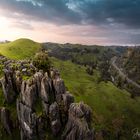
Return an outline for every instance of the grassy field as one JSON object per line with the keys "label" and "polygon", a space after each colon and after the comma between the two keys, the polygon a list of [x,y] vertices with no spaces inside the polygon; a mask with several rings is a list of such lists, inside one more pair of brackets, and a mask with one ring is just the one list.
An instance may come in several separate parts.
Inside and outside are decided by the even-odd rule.
{"label": "grassy field", "polygon": [[132,135],[133,135],[131,131],[133,128],[139,128],[140,126],[140,98],[132,99],[130,98],[130,94],[124,90],[119,89],[116,87],[110,82],[107,83],[103,82],[98,83],[98,79],[100,75],[98,71],[95,70],[93,76],[89,76],[85,71],[85,67],[79,66],[74,64],[69,61],[61,61],[57,59],[53,58],[52,57],[52,61],[55,67],[59,69],[62,77],[64,79],[66,86],[71,93],[75,96],[77,102],[78,101],[83,101],[89,105],[93,110],[93,121],[94,126],[96,129],[96,131],[101,130],[105,130],[113,135],[107,136],[107,139],[115,139],[114,136],[116,132],[121,132],[123,135],[122,139],[132,140]]}
{"label": "grassy field", "polygon": [[15,59],[23,59],[32,57],[41,47],[41,44],[40,44],[28,39],[18,39],[18,40],[8,43],[0,44],[0,54],[1,54],[8,57],[8,58]]}

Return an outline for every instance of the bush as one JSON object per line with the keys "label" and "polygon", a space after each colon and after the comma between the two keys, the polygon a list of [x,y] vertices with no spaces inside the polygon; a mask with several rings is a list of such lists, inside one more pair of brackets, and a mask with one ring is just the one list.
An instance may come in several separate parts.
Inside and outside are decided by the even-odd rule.
{"label": "bush", "polygon": [[51,66],[51,63],[49,59],[48,55],[46,51],[40,51],[42,52],[37,53],[34,58],[33,61],[33,65],[40,70],[43,70],[44,72],[47,71],[48,72]]}

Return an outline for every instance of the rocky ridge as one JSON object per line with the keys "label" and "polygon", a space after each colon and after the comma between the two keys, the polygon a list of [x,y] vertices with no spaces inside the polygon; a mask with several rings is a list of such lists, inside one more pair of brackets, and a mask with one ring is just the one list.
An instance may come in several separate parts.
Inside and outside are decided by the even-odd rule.
{"label": "rocky ridge", "polygon": [[[15,61],[9,60],[3,57],[4,75],[1,79],[1,83],[6,103],[10,104],[16,101],[16,106],[17,106],[16,110],[18,119],[18,124],[16,127],[20,128],[20,134],[21,140],[43,140],[50,139],[46,137],[46,133],[48,133],[48,128],[50,129],[49,133],[51,133],[55,139],[70,140],[94,140],[94,132],[91,128],[90,123],[91,125],[91,118],[92,112],[89,106],[88,106],[82,102],[78,103],[74,103],[74,96],[67,91],[63,80],[61,79],[59,71],[53,68],[51,68],[49,73],[41,70],[37,70],[30,61]],[[10,117],[10,111],[5,107],[0,109],[1,118],[1,122],[3,122],[3,126],[7,133],[7,134],[12,135],[12,128],[14,123]],[[40,103],[40,108],[38,107]]]}

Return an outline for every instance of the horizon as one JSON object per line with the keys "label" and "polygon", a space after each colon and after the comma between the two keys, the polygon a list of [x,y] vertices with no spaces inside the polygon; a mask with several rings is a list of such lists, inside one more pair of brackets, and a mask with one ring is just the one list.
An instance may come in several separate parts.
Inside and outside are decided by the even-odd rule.
{"label": "horizon", "polygon": [[113,45],[115,44],[107,45],[93,44],[87,44],[73,43],[66,42],[66,43],[53,42],[47,41],[39,42],[30,38],[18,38],[14,40],[10,40],[4,39],[6,40],[0,40],[0,43],[7,43],[16,41],[21,39],[25,39],[26,40],[27,39],[28,41],[28,39],[35,42],[43,44],[46,43],[50,43],[54,44],[52,43],[56,44],[60,44],[64,45],[66,44],[79,45],[92,46],[96,46],[111,47],[139,47],[140,45],[140,44],[134,45],[136,44],[128,44],[124,45],[120,44]]}
{"label": "horizon", "polygon": [[108,4],[105,0],[69,0],[46,0],[48,1],[42,0],[1,0],[0,11],[0,24],[1,22],[0,31],[1,33],[0,40],[9,40],[13,41],[19,38],[28,38],[35,41],[40,42],[49,42],[65,44],[65,43],[78,44],[88,45],[119,46],[139,46],[140,42],[140,10],[139,12],[140,4],[140,0],[129,0],[123,1],[119,0],[117,1],[109,0]]}

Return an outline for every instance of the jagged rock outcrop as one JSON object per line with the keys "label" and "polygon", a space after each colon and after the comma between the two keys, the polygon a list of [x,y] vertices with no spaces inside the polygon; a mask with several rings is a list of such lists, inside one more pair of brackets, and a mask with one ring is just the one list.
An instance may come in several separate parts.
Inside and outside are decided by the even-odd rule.
{"label": "jagged rock outcrop", "polygon": [[33,106],[35,102],[37,94],[37,89],[35,84],[33,80],[32,79],[28,79],[30,80],[24,81],[22,82],[21,91],[20,97],[21,97],[22,102],[31,108],[33,108]]}
{"label": "jagged rock outcrop", "polygon": [[43,102],[48,104],[52,104],[50,103],[54,102],[55,98],[54,91],[52,83],[52,79],[51,79],[46,75],[42,78],[41,85],[41,95],[40,95]]}
{"label": "jagged rock outcrop", "polygon": [[9,135],[12,135],[12,130],[13,126],[12,121],[10,118],[10,111],[4,107],[0,109],[1,121],[2,124],[4,128]]}
{"label": "jagged rock outcrop", "polygon": [[58,71],[56,70],[54,70],[53,73],[53,84],[55,91],[55,95],[57,103],[61,102],[62,98],[62,94],[65,94],[66,90],[64,83],[64,82],[60,77],[60,75]]}
{"label": "jagged rock outcrop", "polygon": [[93,131],[90,129],[89,122],[91,119],[91,109],[86,105],[82,103],[74,103],[70,105],[70,107],[68,117],[68,121],[66,125],[65,130],[62,136],[62,139],[65,140],[93,140]]}
{"label": "jagged rock outcrop", "polygon": [[63,108],[66,113],[69,109],[70,104],[74,102],[74,98],[67,90],[66,94],[63,94],[62,96],[64,108]]}
{"label": "jagged rock outcrop", "polygon": [[16,71],[16,84],[17,92],[20,93],[21,91],[22,80],[22,76],[20,72],[21,71]]}
{"label": "jagged rock outcrop", "polygon": [[[21,140],[45,140],[47,131],[49,127],[54,137],[62,138],[62,140],[93,140],[93,136],[94,136],[93,132],[90,127],[91,113],[91,109],[86,105],[82,103],[74,103],[74,97],[67,91],[63,80],[61,79],[59,71],[52,68],[51,67],[50,72],[44,72],[41,70],[37,72],[33,71],[36,69],[30,62],[26,61],[18,61],[16,67],[14,64],[14,69],[11,65],[11,61],[5,61],[4,63],[5,67],[4,76],[1,81],[3,89],[4,96],[7,103],[13,103],[19,93],[19,95],[16,103],[17,109],[18,125],[19,125],[21,137]],[[6,131],[10,134],[12,133],[11,127],[12,128],[10,116],[10,112],[6,109],[4,107],[1,111],[1,120]],[[31,70],[27,68],[31,67],[33,72],[28,72]]]}
{"label": "jagged rock outcrop", "polygon": [[43,76],[43,71],[38,71],[40,72],[36,72],[34,75],[34,81],[36,85],[37,90],[37,94],[40,95],[41,89],[41,82],[44,75]]}
{"label": "jagged rock outcrop", "polygon": [[37,123],[37,117],[35,113],[36,112],[33,112],[31,108],[22,103],[22,101],[17,100],[17,107],[18,119],[20,124],[21,130],[21,140],[32,140],[36,139],[37,135],[36,129]]}
{"label": "jagged rock outcrop", "polygon": [[61,128],[61,124],[60,117],[59,107],[57,103],[55,101],[54,103],[50,105],[49,112],[50,121],[52,132],[55,136],[56,135],[60,132]]}
{"label": "jagged rock outcrop", "polygon": [[4,95],[6,102],[10,103],[14,101],[17,94],[16,80],[16,76],[14,71],[10,69],[8,70],[9,69],[4,69],[4,76],[1,80],[2,87]]}

